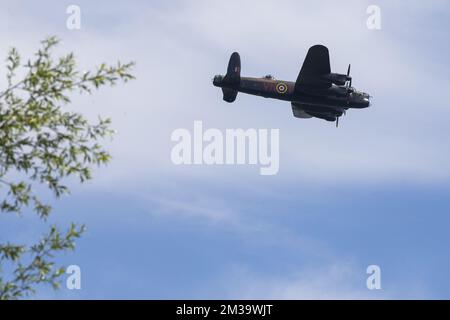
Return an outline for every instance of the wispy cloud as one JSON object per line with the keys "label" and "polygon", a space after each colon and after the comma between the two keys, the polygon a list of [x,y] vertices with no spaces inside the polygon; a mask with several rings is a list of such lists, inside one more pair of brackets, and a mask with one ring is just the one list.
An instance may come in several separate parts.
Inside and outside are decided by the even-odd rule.
{"label": "wispy cloud", "polygon": [[419,288],[412,283],[402,285],[390,283],[384,288],[377,290],[369,290],[366,286],[367,275],[364,268],[351,262],[338,260],[315,268],[308,268],[303,265],[297,270],[289,273],[273,275],[263,274],[250,270],[244,266],[235,267],[226,281],[226,298],[249,299],[319,299],[323,300],[336,299],[406,299],[417,299],[424,298],[426,292],[423,287]]}

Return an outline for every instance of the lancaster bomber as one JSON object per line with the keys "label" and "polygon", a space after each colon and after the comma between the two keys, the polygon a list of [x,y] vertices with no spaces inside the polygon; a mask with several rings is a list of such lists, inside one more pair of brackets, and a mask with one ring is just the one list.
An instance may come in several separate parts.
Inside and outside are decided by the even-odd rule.
{"label": "lancaster bomber", "polygon": [[350,108],[362,109],[370,106],[370,94],[358,91],[352,87],[352,79],[350,75],[350,64],[346,74],[331,73],[328,49],[322,45],[315,45],[309,49],[300,72],[295,82],[276,80],[273,76],[267,75],[262,78],[240,77],[241,63],[239,54],[235,51],[230,58],[226,75],[216,75],[213,80],[213,85],[222,88],[223,94],[223,100],[230,103],[235,101],[238,92],[282,100],[290,101],[294,116],[298,118],[310,118],[314,117],[334,122],[338,127],[339,118]]}

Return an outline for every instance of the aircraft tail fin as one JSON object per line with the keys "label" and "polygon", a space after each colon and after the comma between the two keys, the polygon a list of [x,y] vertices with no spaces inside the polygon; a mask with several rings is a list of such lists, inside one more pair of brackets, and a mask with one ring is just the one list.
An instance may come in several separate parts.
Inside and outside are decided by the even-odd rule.
{"label": "aircraft tail fin", "polygon": [[[227,72],[223,80],[227,86],[238,86],[240,82],[241,61],[239,53],[235,52],[231,56],[228,65]],[[226,87],[222,87],[223,95],[223,100],[230,103],[235,101],[238,91],[232,88]]]}
{"label": "aircraft tail fin", "polygon": [[235,52],[231,55],[229,62],[226,75],[225,76],[224,81],[231,85],[237,85],[241,82],[240,81],[241,62],[239,53]]}
{"label": "aircraft tail fin", "polygon": [[223,94],[223,100],[230,103],[234,102],[238,93],[238,91],[236,90],[224,87],[222,88]]}

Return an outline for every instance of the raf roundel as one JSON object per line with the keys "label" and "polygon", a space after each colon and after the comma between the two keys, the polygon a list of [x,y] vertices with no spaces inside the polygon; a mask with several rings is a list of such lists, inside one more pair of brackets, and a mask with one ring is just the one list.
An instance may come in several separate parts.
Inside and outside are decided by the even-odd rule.
{"label": "raf roundel", "polygon": [[276,86],[276,91],[281,94],[283,94],[287,92],[288,88],[286,84],[282,83],[278,83]]}

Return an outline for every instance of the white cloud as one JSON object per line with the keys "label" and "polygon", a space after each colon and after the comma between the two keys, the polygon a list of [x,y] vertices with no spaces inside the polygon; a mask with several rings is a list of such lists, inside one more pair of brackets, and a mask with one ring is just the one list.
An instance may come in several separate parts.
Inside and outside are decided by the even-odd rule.
{"label": "white cloud", "polygon": [[[281,172],[298,180],[331,182],[335,181],[366,182],[404,178],[415,182],[448,180],[448,153],[441,119],[450,113],[445,107],[449,98],[434,95],[448,85],[448,80],[426,72],[433,64],[414,51],[414,44],[396,41],[388,27],[375,34],[365,28],[365,6],[356,2],[344,6],[333,3],[310,5],[289,1],[284,2],[262,1],[257,5],[233,1],[225,3],[185,2],[175,11],[167,8],[144,11],[121,32],[127,35],[127,40],[121,43],[121,55],[132,57],[138,61],[138,81],[119,93],[103,94],[95,101],[109,101],[108,108],[98,109],[112,115],[119,132],[113,147],[115,158],[114,170],[121,180],[153,175],[202,177],[207,180],[211,174],[216,178],[231,182],[228,169],[220,167],[198,169],[190,167],[175,168],[169,160],[171,144],[169,138],[171,131],[180,127],[190,128],[195,119],[203,120],[207,127],[273,127],[281,129]],[[230,51],[241,50],[244,74],[256,75],[279,70],[278,77],[295,79],[308,46],[318,42],[326,43],[330,48],[333,69],[337,71],[345,70],[347,63],[353,64],[354,85],[375,95],[374,106],[366,110],[350,110],[338,129],[320,120],[303,121],[292,117],[289,104],[272,100],[265,100],[240,94],[236,103],[230,105],[222,103],[220,92],[211,86],[209,80],[214,73],[224,72]],[[82,52],[97,51],[113,52],[110,39],[97,43],[98,48],[82,47]],[[400,7],[385,7],[385,10],[397,10],[398,21],[405,19]],[[255,172],[250,169],[243,174],[251,179]],[[327,20],[325,25],[319,24],[319,20]]]}
{"label": "white cloud", "polygon": [[[114,161],[107,171],[109,181],[134,181],[146,176],[199,176],[207,180],[209,175],[231,182],[227,169],[222,167],[206,168],[174,167],[170,160],[170,132],[179,127],[190,128],[194,120],[204,120],[205,126],[223,128],[248,127],[281,128],[281,174],[305,181],[354,181],[369,182],[407,177],[413,181],[449,179],[449,156],[442,120],[450,114],[446,107],[450,99],[434,94],[448,87],[448,80],[426,72],[434,65],[412,49],[422,43],[404,43],[393,37],[391,21],[380,31],[368,31],[365,26],[365,4],[355,1],[342,5],[329,1],[311,4],[294,1],[258,1],[258,6],[251,2],[229,1],[225,3],[205,1],[190,2],[182,1],[175,6],[127,8],[103,7],[101,12],[87,4],[80,3],[85,21],[81,31],[66,31],[64,23],[65,10],[51,23],[39,19],[40,15],[33,17],[35,27],[30,30],[23,28],[23,20],[31,18],[16,10],[9,12],[9,30],[17,29],[13,34],[4,32],[3,53],[7,46],[16,44],[29,54],[43,35],[55,33],[63,36],[62,50],[74,50],[83,68],[91,67],[103,60],[114,62],[117,58],[137,61],[135,82],[111,90],[105,89],[91,97],[76,99],[74,105],[93,117],[99,114],[111,115],[118,133],[112,146]],[[230,51],[237,50],[242,53],[243,74],[256,75],[272,72],[281,78],[295,79],[308,47],[316,43],[324,43],[330,48],[333,71],[343,72],[350,61],[353,66],[354,85],[375,95],[374,107],[364,110],[350,110],[337,130],[332,125],[316,119],[304,121],[292,117],[289,103],[240,95],[236,103],[229,105],[222,102],[220,91],[210,85],[210,79],[214,73],[224,72]],[[120,27],[95,24],[93,15],[101,18],[120,13]],[[384,15],[395,16],[398,23],[407,18],[400,7],[383,4]],[[242,170],[250,180],[255,174],[254,169]],[[412,4],[411,12],[419,19],[421,14]]]}
{"label": "white cloud", "polygon": [[224,277],[223,286],[225,293],[225,298],[234,299],[260,299],[277,300],[316,299],[325,300],[336,299],[340,300],[355,299],[418,299],[426,297],[426,288],[415,283],[393,283],[382,280],[382,290],[369,290],[366,286],[367,275],[364,268],[352,262],[339,260],[335,260],[323,264],[319,267],[311,267],[299,266],[297,270],[276,275],[260,274],[243,265],[236,266]]}
{"label": "white cloud", "polygon": [[[72,108],[83,111],[93,118],[99,114],[111,116],[118,133],[111,145],[113,160],[110,166],[99,171],[94,186],[119,192],[136,184],[174,179],[198,183],[214,184],[221,183],[245,190],[243,179],[250,184],[260,181],[257,169],[251,166],[238,167],[176,166],[170,161],[171,131],[179,127],[192,128],[193,120],[203,120],[205,128],[280,128],[280,171],[278,176],[266,178],[277,183],[316,183],[335,184],[391,182],[399,179],[413,183],[440,183],[448,180],[450,157],[446,142],[449,98],[435,93],[444,92],[449,84],[446,75],[426,71],[436,69],[436,62],[425,59],[423,50],[413,50],[422,45],[422,41],[408,42],[397,39],[393,31],[412,19],[430,18],[434,8],[438,11],[443,2],[433,2],[425,13],[416,9],[414,2],[410,3],[407,16],[403,7],[381,2],[383,15],[389,17],[381,31],[370,31],[365,28],[366,5],[357,1],[338,4],[331,1],[311,4],[294,1],[258,1],[258,6],[250,2],[230,1],[225,3],[204,1],[192,2],[182,1],[174,5],[154,7],[146,5],[135,7],[101,6],[101,10],[87,3],[80,3],[85,21],[81,31],[65,30],[65,10],[54,9],[44,14],[54,18],[45,20],[43,14],[34,14],[16,5],[0,20],[10,28],[2,33],[4,40],[0,49],[3,53],[10,45],[17,45],[26,56],[32,53],[44,35],[55,33],[63,39],[59,52],[74,50],[82,68],[90,68],[102,61],[115,62],[117,58],[137,61],[137,81],[111,89],[106,88],[90,97],[75,98]],[[234,50],[242,52],[243,74],[260,75],[270,72],[281,78],[295,79],[308,47],[318,42],[330,47],[333,71],[345,71],[347,63],[351,62],[355,86],[375,95],[373,107],[365,110],[350,110],[338,130],[331,124],[317,119],[303,120],[293,118],[288,103],[240,94],[234,104],[226,104],[221,99],[221,93],[209,83],[212,75],[225,70],[229,53]],[[412,24],[412,33],[427,32]],[[112,21],[109,28],[105,21]]]}

